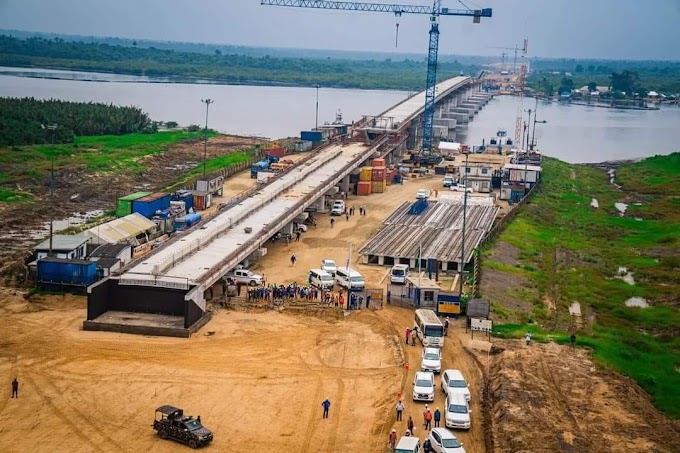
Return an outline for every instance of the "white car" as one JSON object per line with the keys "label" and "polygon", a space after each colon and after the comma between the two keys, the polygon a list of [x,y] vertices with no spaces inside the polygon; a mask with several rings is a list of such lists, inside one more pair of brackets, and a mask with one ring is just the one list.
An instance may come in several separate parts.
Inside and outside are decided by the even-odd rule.
{"label": "white car", "polygon": [[456,183],[454,183],[449,187],[451,191],[465,191],[469,193],[473,193],[473,189],[470,187],[465,186],[467,185]]}
{"label": "white car", "polygon": [[421,371],[430,371],[434,373],[439,373],[441,370],[441,348],[425,347],[423,351],[421,363]]}
{"label": "white car", "polygon": [[443,187],[447,188],[454,184],[453,178],[450,176],[445,176],[443,179]]}
{"label": "white car", "polygon": [[327,259],[323,259],[321,263],[321,269],[329,273],[334,276],[336,272],[337,268],[336,264],[334,260]]}
{"label": "white car", "polygon": [[434,389],[435,384],[434,375],[432,372],[416,372],[414,380],[413,397],[413,401],[434,401],[435,394]]}
{"label": "white car", "polygon": [[428,189],[419,189],[416,194],[416,198],[419,199],[425,199],[429,198],[430,194],[430,190]]}
{"label": "white car", "polygon": [[447,395],[458,394],[463,395],[468,402],[470,401],[471,395],[468,385],[464,377],[460,371],[456,369],[446,369],[441,376],[441,383],[442,391]]}
{"label": "white car", "polygon": [[300,232],[307,232],[308,230],[308,226],[304,224],[300,223],[298,223],[296,227],[296,230]]}
{"label": "white car", "polygon": [[445,427],[450,428],[469,429],[471,425],[469,404],[463,395],[453,394],[446,397],[445,416]]}
{"label": "white car", "polygon": [[445,428],[437,427],[432,429],[428,437],[429,438],[432,450],[436,453],[465,453],[465,450],[462,444],[451,431]]}
{"label": "white car", "polygon": [[336,200],[333,205],[332,209],[331,210],[331,215],[338,215],[336,216],[343,215],[345,212],[345,205],[344,201],[340,200]]}
{"label": "white car", "polygon": [[261,275],[256,274],[249,270],[245,269],[237,269],[232,273],[225,276],[226,279],[230,279],[236,283],[247,284],[251,286],[255,286],[261,284],[263,279]]}

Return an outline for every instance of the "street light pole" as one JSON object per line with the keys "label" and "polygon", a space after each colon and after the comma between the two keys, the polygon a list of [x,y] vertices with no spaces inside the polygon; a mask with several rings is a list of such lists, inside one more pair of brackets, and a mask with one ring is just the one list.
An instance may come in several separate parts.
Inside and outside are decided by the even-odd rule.
{"label": "street light pole", "polygon": [[206,118],[204,134],[204,151],[203,174],[203,178],[206,179],[206,173],[207,151],[207,141],[208,125],[208,121],[209,107],[211,103],[214,103],[214,100],[207,98],[200,101],[206,104]]}
{"label": "street light pole", "polygon": [[465,156],[464,191],[463,222],[462,234],[461,249],[461,255],[459,273],[459,293],[461,298],[463,294],[463,273],[465,261],[465,247],[466,225],[466,211],[467,207],[468,179],[467,175],[468,173],[468,164],[469,152],[464,152]]}
{"label": "street light pole", "polygon": [[318,129],[318,120],[319,100],[319,86],[317,83],[316,90],[316,108],[315,125],[315,129]]}
{"label": "street light pole", "polygon": [[50,155],[51,166],[50,179],[50,214],[49,237],[49,250],[48,255],[49,257],[53,256],[53,232],[54,210],[54,140],[57,128],[58,128],[57,124],[51,124],[53,125],[44,126],[43,124],[43,128],[47,129],[51,137],[51,143],[52,147]]}

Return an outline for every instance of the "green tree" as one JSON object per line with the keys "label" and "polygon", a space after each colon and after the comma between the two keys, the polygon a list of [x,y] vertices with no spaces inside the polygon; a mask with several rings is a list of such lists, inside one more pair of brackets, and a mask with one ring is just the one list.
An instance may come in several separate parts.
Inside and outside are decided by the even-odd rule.
{"label": "green tree", "polygon": [[619,73],[613,71],[610,77],[610,87],[612,91],[616,91],[625,92],[626,94],[630,94],[635,91],[635,90],[639,84],[639,76],[637,72],[626,70],[624,70]]}
{"label": "green tree", "polygon": [[589,92],[593,92],[596,91],[597,83],[592,81],[588,83],[588,88]]}

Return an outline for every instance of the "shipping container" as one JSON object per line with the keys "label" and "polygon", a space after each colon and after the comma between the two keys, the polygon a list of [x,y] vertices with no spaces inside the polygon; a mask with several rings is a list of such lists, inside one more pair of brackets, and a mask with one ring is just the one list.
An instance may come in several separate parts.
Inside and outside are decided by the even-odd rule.
{"label": "shipping container", "polygon": [[360,181],[357,185],[357,195],[362,196],[370,195],[372,188],[372,183],[369,181]]}
{"label": "shipping container", "polygon": [[116,217],[123,217],[132,213],[132,202],[137,199],[147,196],[151,194],[151,192],[138,192],[122,197],[118,198],[116,208]]}
{"label": "shipping container", "polygon": [[351,174],[349,175],[350,179],[350,183],[357,184],[355,183],[359,182],[359,174]]}
{"label": "shipping container", "polygon": [[97,276],[96,265],[95,261],[65,259],[59,258],[43,258],[37,262],[37,282],[41,288],[56,289],[66,289],[69,287],[85,287],[90,285],[96,281]]}
{"label": "shipping container", "polygon": [[300,138],[304,141],[320,142],[324,139],[322,132],[320,131],[301,131]]}
{"label": "shipping container", "polygon": [[371,186],[371,193],[383,193],[385,190],[386,184],[384,180],[382,181],[372,181]]}
{"label": "shipping container", "polygon": [[192,191],[188,190],[179,190],[170,198],[174,201],[183,201],[185,210],[187,213],[193,206],[193,195]]}
{"label": "shipping container", "polygon": [[156,193],[137,199],[132,202],[132,213],[138,213],[148,218],[153,217],[157,211],[161,211],[170,207],[171,195],[167,193]]}
{"label": "shipping container", "polygon": [[300,152],[309,151],[312,147],[313,144],[312,141],[304,140],[305,141],[300,141],[295,143],[294,147],[295,151]]}
{"label": "shipping container", "polygon": [[371,180],[374,181],[384,181],[386,177],[386,167],[373,167],[372,170],[372,175]]}
{"label": "shipping container", "polygon": [[372,177],[372,167],[363,167],[360,172],[359,179],[361,181],[371,181]]}
{"label": "shipping container", "polygon": [[271,148],[266,150],[267,155],[279,158],[283,157],[286,153],[286,148],[282,147],[274,147],[276,148]]}
{"label": "shipping container", "polygon": [[201,211],[209,208],[212,204],[212,194],[209,192],[194,192],[193,197],[193,202],[194,210]]}
{"label": "shipping container", "polygon": [[391,185],[393,182],[394,174],[394,170],[392,169],[387,169],[386,172],[386,178],[385,180],[387,185]]}
{"label": "shipping container", "polygon": [[202,178],[196,181],[196,190],[202,192],[209,192],[216,195],[221,196],[223,195],[224,176],[220,174],[216,174],[208,177],[204,179]]}
{"label": "shipping container", "polygon": [[373,160],[372,158],[371,166],[374,167],[385,167],[385,159],[379,158],[374,158]]}

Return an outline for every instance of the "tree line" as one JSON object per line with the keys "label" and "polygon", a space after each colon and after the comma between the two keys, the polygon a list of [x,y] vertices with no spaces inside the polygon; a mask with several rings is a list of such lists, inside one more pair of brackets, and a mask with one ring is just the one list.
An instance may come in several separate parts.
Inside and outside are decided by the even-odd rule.
{"label": "tree line", "polygon": [[[142,48],[91,42],[78,42],[66,41],[61,38],[47,39],[38,37],[23,39],[0,35],[0,65],[54,67],[76,70],[107,72],[155,77],[170,77],[192,79],[208,79],[237,84],[274,84],[304,86],[320,85],[325,87],[378,89],[423,90],[425,85],[426,60],[405,59],[400,61],[384,60],[355,60],[295,58],[275,58],[267,55],[255,57],[241,54],[216,52],[211,54],[159,49],[154,47]],[[444,61],[438,65],[440,79],[445,79],[464,71],[469,74],[476,72],[478,68],[473,65],[464,65],[458,61]]]}
{"label": "tree line", "polygon": [[52,141],[51,132],[46,126],[54,124],[58,125],[54,135],[54,143],[72,143],[75,136],[118,135],[136,132],[154,132],[157,128],[146,113],[135,107],[125,107],[96,103],[83,103],[54,100],[39,100],[32,98],[6,98],[0,98],[0,145],[13,146],[48,143]]}

